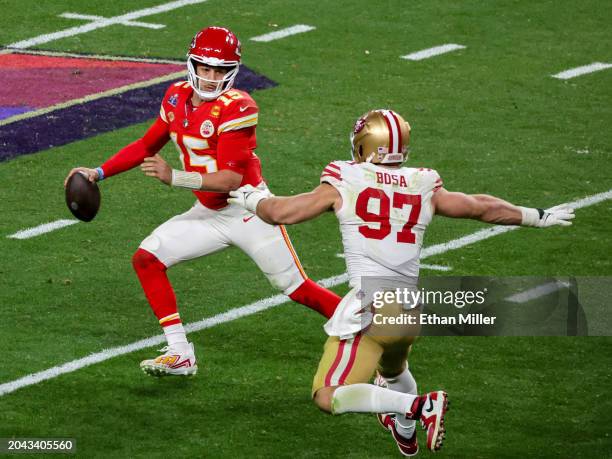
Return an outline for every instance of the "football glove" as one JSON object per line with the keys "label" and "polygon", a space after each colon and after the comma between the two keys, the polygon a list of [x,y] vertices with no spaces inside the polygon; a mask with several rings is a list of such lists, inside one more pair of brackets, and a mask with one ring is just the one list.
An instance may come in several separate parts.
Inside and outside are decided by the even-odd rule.
{"label": "football glove", "polygon": [[568,226],[572,224],[571,220],[575,218],[574,209],[565,204],[562,204],[545,210],[536,208],[530,208],[520,207],[522,215],[522,219],[521,226],[547,227],[553,226],[555,225]]}
{"label": "football glove", "polygon": [[251,212],[256,214],[256,209],[259,202],[264,199],[274,196],[264,184],[256,188],[251,185],[245,185],[229,193],[231,197],[227,200],[231,204],[236,204],[245,208]]}

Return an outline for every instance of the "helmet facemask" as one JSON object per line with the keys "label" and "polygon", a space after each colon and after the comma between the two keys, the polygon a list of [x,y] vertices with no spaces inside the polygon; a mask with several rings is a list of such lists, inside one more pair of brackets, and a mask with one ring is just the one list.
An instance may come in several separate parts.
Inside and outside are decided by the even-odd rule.
{"label": "helmet facemask", "polygon": [[[188,70],[188,76],[189,82],[196,93],[204,100],[213,100],[232,87],[239,70],[239,62],[232,62],[222,61],[212,58],[206,58],[188,54],[187,64]],[[210,80],[197,75],[197,64],[202,64],[214,67],[222,67],[230,69],[221,80]],[[203,88],[214,85],[214,89],[207,90]]]}

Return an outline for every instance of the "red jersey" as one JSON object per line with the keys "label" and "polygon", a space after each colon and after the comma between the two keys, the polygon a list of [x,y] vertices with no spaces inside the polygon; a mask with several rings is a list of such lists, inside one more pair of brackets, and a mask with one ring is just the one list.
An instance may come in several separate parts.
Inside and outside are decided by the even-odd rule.
{"label": "red jersey", "polygon": [[[256,141],[255,131],[258,119],[258,107],[248,93],[233,89],[228,90],[212,101],[204,101],[197,107],[193,107],[191,101],[193,91],[188,82],[177,82],[169,87],[162,101],[159,116],[142,138],[125,147],[101,165],[104,175],[108,177],[130,169],[142,163],[145,157],[154,155],[171,139],[179,152],[184,169],[191,172],[210,173],[227,169],[238,173],[243,176],[240,186],[248,184],[257,186],[262,180],[260,159],[255,155]],[[193,191],[199,201],[208,208],[217,210],[226,206],[229,195],[221,192]]]}
{"label": "red jersey", "polygon": [[[168,134],[179,152],[184,169],[191,172],[209,173],[229,169],[244,176],[240,186],[248,184],[256,186],[262,181],[260,160],[254,152],[256,145],[255,127],[258,120],[258,107],[248,93],[231,88],[213,101],[204,101],[197,107],[192,107],[191,100],[193,91],[188,82],[178,82],[169,87],[161,104],[160,119],[167,124]],[[220,209],[227,205],[228,193],[193,191],[201,203],[210,209]]]}

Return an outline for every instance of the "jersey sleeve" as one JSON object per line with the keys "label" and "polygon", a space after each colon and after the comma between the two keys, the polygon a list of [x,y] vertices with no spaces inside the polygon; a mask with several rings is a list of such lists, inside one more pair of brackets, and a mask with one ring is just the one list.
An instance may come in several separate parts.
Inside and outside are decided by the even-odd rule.
{"label": "jersey sleeve", "polygon": [[328,164],[323,170],[320,177],[320,183],[326,183],[338,188],[342,187],[342,167],[341,162],[335,161]]}
{"label": "jersey sleeve", "polygon": [[424,185],[425,190],[427,191],[431,190],[435,193],[441,188],[443,187],[443,182],[439,174],[436,170],[426,168],[422,168],[418,170],[423,179]]}
{"label": "jersey sleeve", "polygon": [[254,150],[256,145],[255,134],[255,126],[227,132],[219,137],[217,147],[217,163],[220,170],[228,169],[243,175],[254,156]]}
{"label": "jersey sleeve", "polygon": [[160,106],[159,119],[165,123],[169,125],[168,117],[167,113],[171,111],[176,107],[178,99],[178,93],[180,90],[184,90],[189,87],[189,83],[185,81],[180,81],[170,85],[167,90],[163,98]]}
{"label": "jersey sleeve", "polygon": [[223,108],[217,131],[220,136],[228,132],[235,131],[256,126],[258,122],[258,108],[256,103],[248,94],[241,91],[231,90],[217,98],[223,104]]}

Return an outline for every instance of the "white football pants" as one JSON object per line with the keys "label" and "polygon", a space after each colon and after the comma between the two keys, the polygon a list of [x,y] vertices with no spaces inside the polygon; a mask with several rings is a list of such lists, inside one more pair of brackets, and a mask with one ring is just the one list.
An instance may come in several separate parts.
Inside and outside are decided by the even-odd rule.
{"label": "white football pants", "polygon": [[175,216],[158,227],[141,243],[139,247],[156,256],[168,268],[178,263],[210,254],[234,245],[246,253],[257,265],[274,287],[289,295],[295,291],[307,278],[305,274],[284,227],[270,225],[240,206],[232,204],[218,211],[208,209],[197,201],[193,207],[185,213]]}

